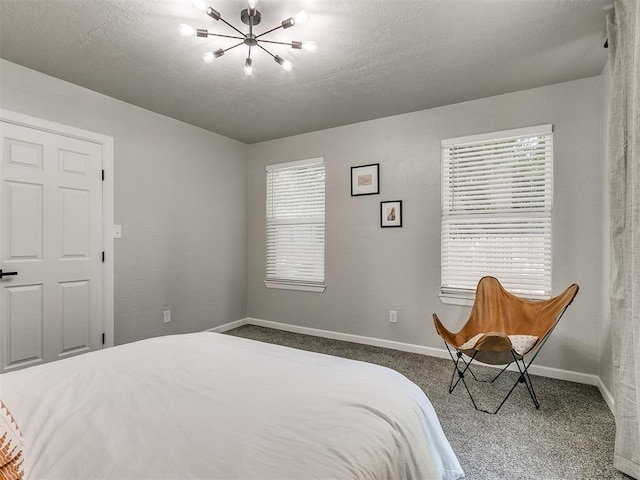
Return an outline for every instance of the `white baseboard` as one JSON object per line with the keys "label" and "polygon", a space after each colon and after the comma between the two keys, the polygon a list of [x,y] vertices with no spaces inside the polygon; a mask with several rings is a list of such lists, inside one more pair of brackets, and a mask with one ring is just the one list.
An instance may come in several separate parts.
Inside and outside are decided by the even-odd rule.
{"label": "white baseboard", "polygon": [[249,319],[245,318],[225,324],[206,330],[207,332],[223,333],[227,331],[247,324]]}
{"label": "white baseboard", "polygon": [[446,350],[399,342],[369,337],[305,327],[282,323],[252,318],[247,318],[248,324],[292,332],[321,337],[386,348],[444,358],[450,358]]}
{"label": "white baseboard", "polygon": [[[259,326],[309,335],[375,346],[431,356],[441,358],[450,358],[449,354],[446,349],[436,348],[413,344],[337,332],[318,329],[276,322],[248,317],[245,323]],[[600,382],[599,376],[549,367],[532,365],[529,370],[531,374],[579,383],[599,386]],[[517,367],[513,365],[508,369],[517,371]]]}
{"label": "white baseboard", "polygon": [[611,411],[615,415],[615,401],[613,395],[598,376],[598,383],[597,385],[604,399]]}
{"label": "white baseboard", "polygon": [[[401,342],[351,334],[325,330],[248,317],[212,328],[206,331],[221,333],[248,324],[308,335],[392,349],[440,358],[450,358],[449,354],[446,349],[436,348]],[[531,374],[562,380],[597,386],[610,409],[614,411],[614,400],[612,395],[597,375],[588,374],[549,367],[532,365],[529,370]],[[517,370],[513,364],[508,370]]]}

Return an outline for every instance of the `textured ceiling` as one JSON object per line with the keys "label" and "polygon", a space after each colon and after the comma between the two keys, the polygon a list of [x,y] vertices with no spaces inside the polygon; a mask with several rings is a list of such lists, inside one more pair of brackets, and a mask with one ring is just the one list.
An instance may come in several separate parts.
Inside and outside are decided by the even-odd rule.
{"label": "textured ceiling", "polygon": [[[606,6],[612,0],[260,0],[258,8],[263,18],[255,33],[266,31],[304,7],[310,14],[310,22],[264,37],[276,40],[316,40],[320,48],[316,54],[276,45],[271,50],[294,63],[292,72],[285,72],[265,52],[254,51],[254,76],[248,77],[242,72],[247,47],[238,47],[208,65],[201,60],[203,52],[231,46],[235,40],[178,36],[178,24],[185,23],[217,33],[234,34],[233,30],[192,7],[191,0],[0,0],[0,57],[87,88],[247,143],[277,138],[601,74],[607,57],[604,49]],[[231,24],[245,30],[238,13],[246,6],[246,0],[206,0]]]}

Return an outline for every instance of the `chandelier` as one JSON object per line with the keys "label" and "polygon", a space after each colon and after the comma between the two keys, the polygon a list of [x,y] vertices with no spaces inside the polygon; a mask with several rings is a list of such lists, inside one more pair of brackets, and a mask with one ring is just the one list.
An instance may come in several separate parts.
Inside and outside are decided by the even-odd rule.
{"label": "chandelier", "polygon": [[308,14],[304,10],[293,16],[282,21],[280,25],[259,34],[254,34],[254,27],[261,23],[262,15],[257,9],[257,0],[248,0],[248,8],[241,11],[240,18],[241,22],[249,27],[248,33],[244,33],[224,19],[218,11],[206,5],[205,0],[194,0],[193,4],[195,8],[204,12],[210,17],[217,21],[222,21],[239,35],[228,35],[212,33],[205,29],[195,28],[189,25],[181,24],[179,30],[181,35],[186,36],[207,37],[212,36],[239,40],[239,42],[227,48],[214,51],[208,51],[203,54],[204,63],[209,63],[222,56],[228,51],[242,45],[247,45],[248,51],[244,66],[244,73],[251,76],[253,72],[252,57],[252,48],[257,47],[270,55],[284,70],[289,71],[293,68],[291,62],[271,53],[263,44],[273,44],[289,46],[294,49],[302,49],[313,53],[318,49],[315,41],[299,41],[283,42],[263,39],[268,34],[280,29],[287,29],[297,24],[305,23],[308,19]]}

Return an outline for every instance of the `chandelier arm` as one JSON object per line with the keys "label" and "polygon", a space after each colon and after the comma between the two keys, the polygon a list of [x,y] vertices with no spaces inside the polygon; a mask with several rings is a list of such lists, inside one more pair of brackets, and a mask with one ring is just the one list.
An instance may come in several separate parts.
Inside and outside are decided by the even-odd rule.
{"label": "chandelier arm", "polygon": [[225,20],[224,18],[220,17],[221,22],[222,21],[231,28],[244,37],[241,38],[245,38],[246,36],[244,33],[234,26]]}
{"label": "chandelier arm", "polygon": [[239,46],[244,44],[244,42],[241,42],[225,49],[223,49],[224,52],[228,51]]}
{"label": "chandelier arm", "polygon": [[214,36],[219,37],[236,39],[245,41],[244,40],[245,37],[233,36],[220,34],[210,33],[209,31],[208,36]]}
{"label": "chandelier arm", "polygon": [[294,45],[290,42],[286,42],[272,41],[261,39],[260,42],[268,43],[273,44],[277,44],[290,46]]}
{"label": "chandelier arm", "polygon": [[273,54],[268,50],[258,43],[257,42],[257,46],[267,53],[275,59],[276,56]]}
{"label": "chandelier arm", "polygon": [[256,39],[261,37],[267,34],[277,30],[283,28],[282,25],[280,25],[276,27],[261,34],[255,37]]}

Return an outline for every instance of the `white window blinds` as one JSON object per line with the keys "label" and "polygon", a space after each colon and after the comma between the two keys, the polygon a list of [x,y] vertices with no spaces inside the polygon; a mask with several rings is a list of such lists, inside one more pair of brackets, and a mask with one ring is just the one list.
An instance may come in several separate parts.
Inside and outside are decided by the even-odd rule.
{"label": "white window blinds", "polygon": [[442,164],[441,285],[443,294],[473,293],[480,278],[486,275],[495,276],[512,293],[533,298],[549,298],[551,291],[552,164],[553,160],[552,125],[534,127],[446,140],[442,141]]}
{"label": "white window blinds", "polygon": [[313,159],[267,166],[266,239],[266,281],[278,284],[323,287],[325,282],[325,170],[323,158]]}

